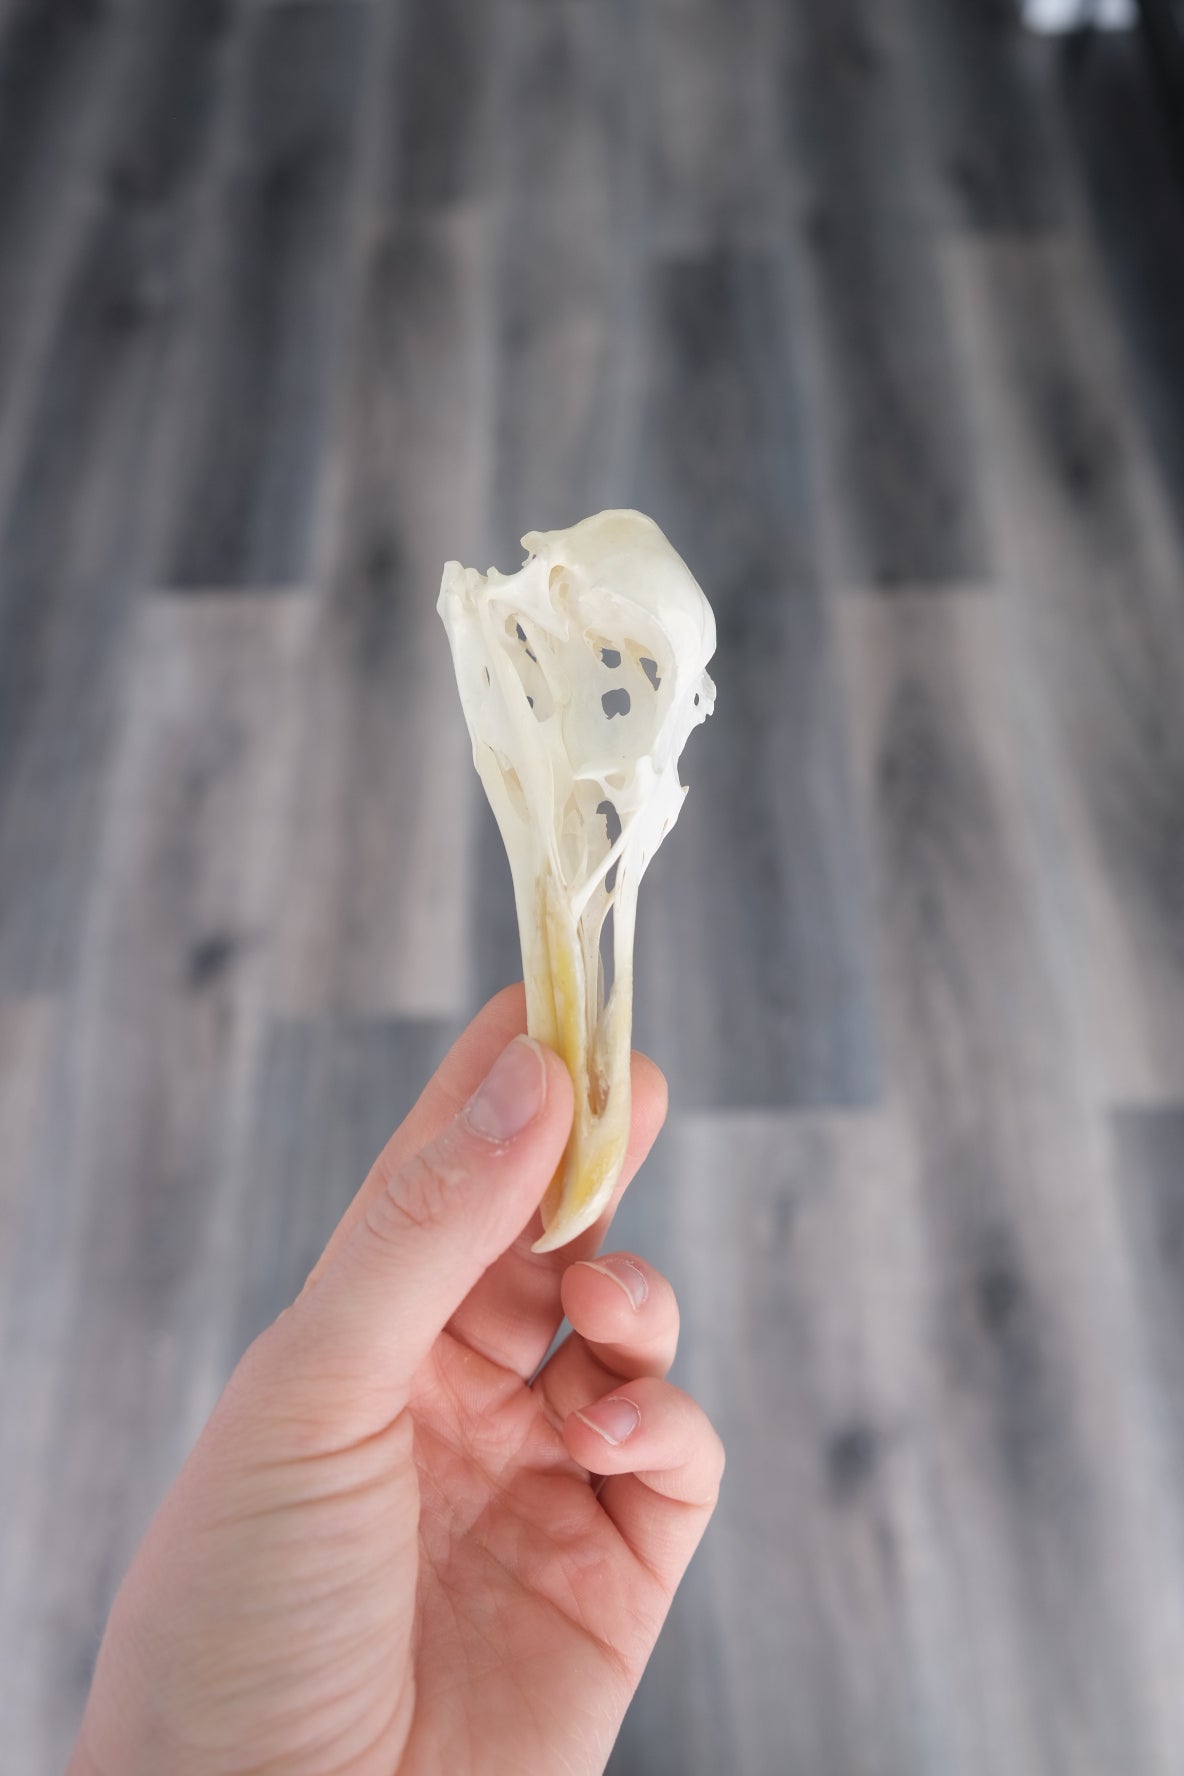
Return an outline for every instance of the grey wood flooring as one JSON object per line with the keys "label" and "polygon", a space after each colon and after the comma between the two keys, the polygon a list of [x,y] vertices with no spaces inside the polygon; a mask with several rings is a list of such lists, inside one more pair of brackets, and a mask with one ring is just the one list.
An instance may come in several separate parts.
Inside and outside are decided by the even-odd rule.
{"label": "grey wood flooring", "polygon": [[687,749],[688,802],[642,893],[636,1035],[671,1077],[672,1119],[613,1236],[671,1272],[685,1328],[676,1377],[704,1398],[730,1447],[724,1498],[619,1738],[616,1776],[1179,1776],[1184,1760],[1184,176],[1136,35],[1038,41],[1003,0],[6,0],[0,7],[0,1740],[5,1776],[55,1776],[73,1739],[108,1603],[145,1524],[244,1344],[291,1298],[373,1156],[458,1028],[518,967],[509,873],[472,769],[435,597],[444,559],[513,566],[520,534],[620,502],[652,510],[699,575],[719,616],[718,712]]}

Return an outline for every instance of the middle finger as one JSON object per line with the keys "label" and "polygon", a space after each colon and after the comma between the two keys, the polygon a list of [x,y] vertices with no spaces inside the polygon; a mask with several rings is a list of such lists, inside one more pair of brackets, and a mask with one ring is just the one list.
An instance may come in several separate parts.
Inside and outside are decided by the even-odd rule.
{"label": "middle finger", "polygon": [[533,1385],[555,1423],[595,1399],[623,1378],[631,1380],[644,1376],[664,1377],[673,1363],[678,1341],[679,1313],[673,1286],[654,1267],[632,1254],[617,1253],[597,1260],[574,1262],[565,1273],[562,1286],[563,1306],[574,1330],[542,1368]]}

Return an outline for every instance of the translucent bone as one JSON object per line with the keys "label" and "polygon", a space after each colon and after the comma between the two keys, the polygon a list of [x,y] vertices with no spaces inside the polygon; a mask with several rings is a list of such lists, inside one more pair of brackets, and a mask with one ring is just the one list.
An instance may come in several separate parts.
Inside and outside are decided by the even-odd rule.
{"label": "translucent bone", "polygon": [[712,710],[716,690],[705,669],[715,647],[714,614],[692,575],[651,518],[617,509],[589,517],[569,530],[525,535],[528,560],[511,576],[446,564],[438,607],[447,631],[476,766],[505,842],[513,877],[531,1034],[558,1051],[574,1080],[575,1112],[569,1146],[541,1205],[544,1231],[534,1250],[555,1250],[593,1223],[607,1205],[625,1157],[630,1125],[630,1065],[634,934],[638,886],[646,867],[677,817],[684,795],[676,765],[689,734]]}

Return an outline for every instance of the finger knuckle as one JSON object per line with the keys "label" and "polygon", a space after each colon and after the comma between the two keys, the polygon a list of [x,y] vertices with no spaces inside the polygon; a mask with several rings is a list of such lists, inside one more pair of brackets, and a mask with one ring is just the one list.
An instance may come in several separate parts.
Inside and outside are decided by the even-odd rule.
{"label": "finger knuckle", "polygon": [[703,1504],[714,1503],[718,1497],[726,1464],[726,1450],[722,1437],[704,1407],[689,1394],[682,1394],[688,1412],[687,1443],[688,1459],[693,1460],[697,1472],[702,1474],[705,1482]]}
{"label": "finger knuckle", "polygon": [[409,1235],[433,1230],[446,1220],[460,1177],[458,1171],[430,1152],[415,1155],[390,1176],[367,1210],[366,1221],[372,1235],[382,1244],[398,1243]]}
{"label": "finger knuckle", "polygon": [[722,1438],[708,1420],[706,1426],[708,1443],[707,1454],[707,1464],[711,1485],[711,1495],[713,1500],[718,1498],[726,1465],[726,1451]]}

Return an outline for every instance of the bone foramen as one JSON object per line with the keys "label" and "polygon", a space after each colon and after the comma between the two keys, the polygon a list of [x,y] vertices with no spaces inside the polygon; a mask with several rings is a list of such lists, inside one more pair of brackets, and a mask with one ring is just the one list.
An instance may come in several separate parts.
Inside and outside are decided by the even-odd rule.
{"label": "bone foramen", "polygon": [[567,1151],[542,1203],[543,1234],[533,1249],[555,1250],[596,1221],[607,1205],[624,1161],[629,1133],[633,947],[638,886],[648,863],[677,817],[685,791],[678,780],[677,761],[691,730],[711,712],[716,690],[705,669],[716,647],[712,609],[686,566],[654,522],[636,511],[612,509],[565,530],[525,535],[528,558],[517,574],[481,573],[449,561],[444,572],[438,608],[448,634],[476,765],[500,828],[512,870],[526,989],[529,1032],[562,1055],[575,1087],[575,1116]]}

